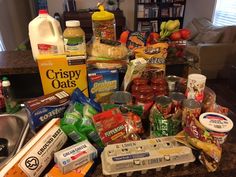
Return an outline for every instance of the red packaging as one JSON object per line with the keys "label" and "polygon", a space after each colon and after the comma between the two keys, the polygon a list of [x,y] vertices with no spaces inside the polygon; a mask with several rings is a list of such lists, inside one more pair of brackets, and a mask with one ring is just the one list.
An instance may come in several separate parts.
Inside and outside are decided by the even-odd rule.
{"label": "red packaging", "polygon": [[93,117],[93,121],[95,126],[102,141],[104,145],[118,143],[127,141],[126,140],[126,129],[127,125],[125,120],[122,114],[118,108],[115,108],[110,110],[97,114]]}

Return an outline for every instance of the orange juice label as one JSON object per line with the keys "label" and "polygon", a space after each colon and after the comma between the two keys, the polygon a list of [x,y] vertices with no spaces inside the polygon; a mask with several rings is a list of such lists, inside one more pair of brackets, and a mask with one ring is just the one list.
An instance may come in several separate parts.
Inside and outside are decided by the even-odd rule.
{"label": "orange juice label", "polygon": [[71,94],[72,93],[74,89],[78,87],[86,96],[88,96],[87,77],[87,71],[85,62],[85,58],[81,57],[82,56],[70,57],[66,57],[66,55],[44,55],[37,57],[37,61],[39,69],[42,84],[43,88],[44,94],[48,94],[57,90],[62,89]]}

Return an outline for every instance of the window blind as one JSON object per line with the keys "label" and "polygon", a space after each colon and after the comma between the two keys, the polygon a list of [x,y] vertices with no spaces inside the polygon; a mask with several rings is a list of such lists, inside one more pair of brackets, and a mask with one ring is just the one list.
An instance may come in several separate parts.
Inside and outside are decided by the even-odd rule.
{"label": "window blind", "polygon": [[217,0],[216,8],[215,10],[214,19],[213,21],[214,25],[219,26],[223,26],[236,25],[236,0]]}

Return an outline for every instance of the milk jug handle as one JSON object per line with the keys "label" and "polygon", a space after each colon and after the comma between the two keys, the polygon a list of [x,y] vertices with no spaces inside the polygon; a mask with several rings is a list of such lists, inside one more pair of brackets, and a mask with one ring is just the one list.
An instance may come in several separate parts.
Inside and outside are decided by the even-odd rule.
{"label": "milk jug handle", "polygon": [[59,36],[60,38],[61,35],[59,31],[59,28],[55,21],[51,21],[53,28],[55,36],[53,37]]}

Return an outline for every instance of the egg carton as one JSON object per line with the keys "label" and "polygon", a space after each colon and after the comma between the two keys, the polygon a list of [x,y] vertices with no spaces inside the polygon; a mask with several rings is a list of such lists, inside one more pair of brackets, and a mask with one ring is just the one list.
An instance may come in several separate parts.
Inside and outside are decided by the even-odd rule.
{"label": "egg carton", "polygon": [[160,171],[164,167],[170,166],[170,169],[174,169],[176,165],[181,165],[188,166],[190,163],[195,161],[195,157],[192,152],[191,148],[178,143],[173,137],[163,137],[159,138],[149,139],[144,140],[115,144],[106,146],[103,151],[101,155],[103,175],[111,175],[112,177],[116,177],[122,173],[126,173],[127,176],[131,176],[133,172],[141,171],[141,174],[145,174],[148,170],[152,169],[156,169],[156,171]]}

